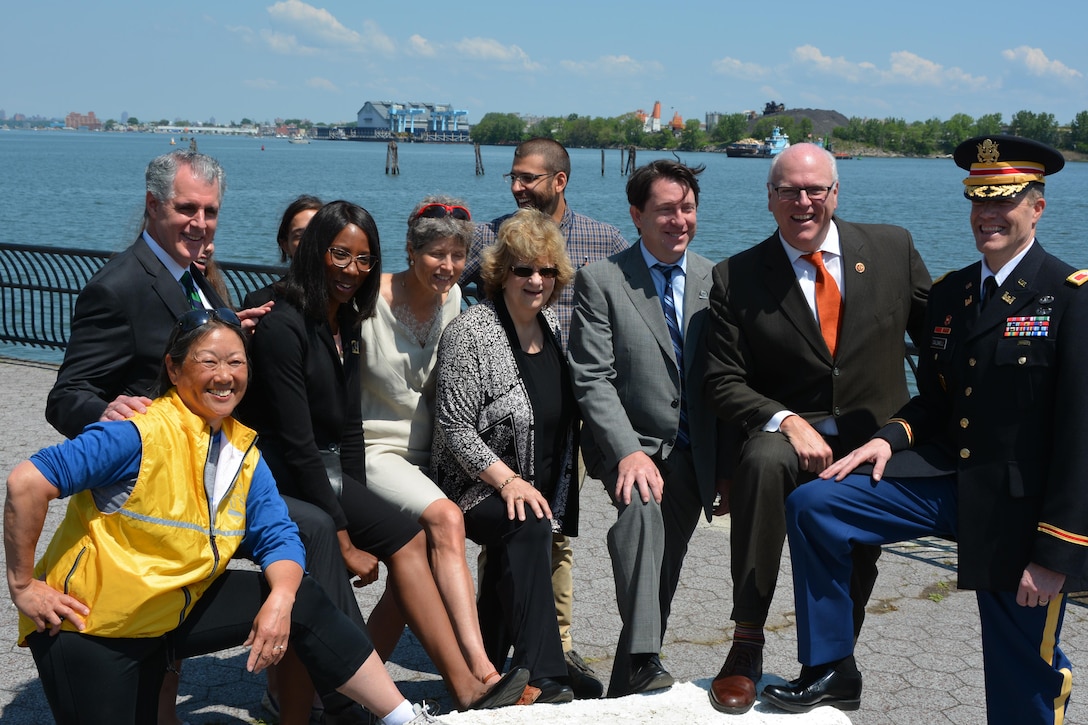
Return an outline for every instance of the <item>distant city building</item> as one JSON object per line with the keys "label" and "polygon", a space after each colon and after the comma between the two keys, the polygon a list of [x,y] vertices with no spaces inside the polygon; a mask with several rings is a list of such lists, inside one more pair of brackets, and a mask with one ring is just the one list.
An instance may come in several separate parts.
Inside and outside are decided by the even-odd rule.
{"label": "distant city building", "polygon": [[120,116],[120,120],[122,124],[127,124],[129,119],[129,114],[127,111],[123,111]]}
{"label": "distant city building", "polygon": [[4,109],[0,109],[0,121],[2,121],[7,120],[6,111],[5,113]]}
{"label": "distant city building", "polygon": [[98,131],[102,129],[102,124],[96,117],[94,112],[91,111],[84,115],[74,112],[69,113],[65,119],[65,126],[69,128],[76,129],[86,128],[91,131]]}
{"label": "distant city building", "polygon": [[455,109],[452,105],[410,102],[376,101],[367,101],[357,113],[356,126],[353,136],[360,138],[391,138],[405,134],[423,140],[439,140],[448,141],[467,140],[470,128],[463,118],[468,116],[468,110]]}

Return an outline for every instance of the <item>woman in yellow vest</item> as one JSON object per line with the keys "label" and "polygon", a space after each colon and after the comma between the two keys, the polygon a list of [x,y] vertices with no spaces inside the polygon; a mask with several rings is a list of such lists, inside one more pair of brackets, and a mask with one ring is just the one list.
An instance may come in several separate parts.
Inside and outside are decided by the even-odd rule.
{"label": "woman in yellow vest", "polygon": [[[20,643],[30,646],[50,707],[58,723],[155,723],[159,689],[167,667],[172,661],[240,645],[250,647],[246,668],[255,673],[273,664],[306,668],[320,692],[338,690],[380,715],[387,725],[437,722],[424,711],[418,712],[399,694],[366,635],[331,604],[321,587],[304,575],[305,552],[274,481],[255,447],[255,434],[230,416],[247,388],[249,372],[246,338],[233,311],[200,309],[182,316],[172,332],[160,380],[167,391],[143,414],[126,421],[93,424],[75,439],[40,451],[14,469],[7,481],[4,534],[9,589],[20,614]],[[32,560],[51,500],[70,496],[67,512],[37,567]],[[227,562],[237,553],[254,559],[263,571],[226,570]]]}

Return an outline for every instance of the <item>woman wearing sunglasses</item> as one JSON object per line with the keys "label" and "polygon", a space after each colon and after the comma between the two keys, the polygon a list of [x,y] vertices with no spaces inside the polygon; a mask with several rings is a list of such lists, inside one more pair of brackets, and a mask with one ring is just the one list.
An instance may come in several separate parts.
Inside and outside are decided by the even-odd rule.
{"label": "woman wearing sunglasses", "polygon": [[[366,450],[367,487],[423,527],[427,541],[430,566],[463,653],[472,671],[485,681],[499,677],[485,652],[477,614],[474,584],[466,560],[464,520],[460,509],[428,478],[433,426],[434,376],[439,338],[447,324],[460,313],[462,298],[457,284],[465,265],[474,230],[469,211],[461,201],[447,196],[428,196],[415,206],[408,217],[406,246],[408,269],[392,274],[383,274],[374,316],[363,322],[362,416]],[[373,632],[379,651],[392,651],[400,631]]]}
{"label": "woman wearing sunglasses", "polygon": [[[282,494],[315,504],[329,516],[336,531],[342,562],[362,587],[377,580],[379,559],[390,571],[385,592],[368,622],[369,631],[382,642],[395,642],[406,620],[441,674],[459,709],[495,707],[518,701],[529,673],[517,669],[491,683],[475,675],[465,662],[428,565],[425,538],[418,524],[375,495],[366,485],[361,407],[361,322],[373,314],[380,287],[381,271],[379,233],[369,212],[344,200],[325,205],[309,222],[270,313],[263,319],[253,340],[254,384],[241,418],[260,432],[259,444]],[[376,646],[382,658],[390,656],[392,647]],[[280,676],[281,692],[289,684]]]}
{"label": "woman wearing sunglasses", "polygon": [[[230,417],[248,385],[247,337],[233,311],[194,309],[180,318],[169,339],[159,383],[166,392],[142,413],[126,421],[95,423],[74,439],[42,450],[14,469],[8,479],[4,539],[9,589],[20,614],[20,641],[30,647],[53,715],[58,723],[155,723],[159,691],[169,662],[245,644],[249,649],[246,668],[255,673],[275,663],[313,681],[325,691],[338,690],[382,716],[385,724],[438,722],[424,712],[417,713],[397,690],[363,630],[344,617],[314,580],[304,576],[305,551],[271,474],[254,446],[255,433]],[[51,500],[71,496],[66,515],[36,568],[32,559]],[[226,569],[235,553],[253,558],[263,571]]]}
{"label": "woman wearing sunglasses", "polygon": [[[577,409],[560,343],[557,317],[548,305],[574,277],[562,234],[557,224],[535,209],[521,209],[500,227],[496,243],[485,250],[481,270],[487,300],[465,311],[445,328],[439,348],[434,440],[430,475],[463,512],[467,535],[488,548],[487,564],[480,585],[482,612],[496,596],[508,636],[514,645],[513,663],[530,669],[530,684],[542,691],[536,702],[564,702],[573,699],[556,623],[551,583],[551,534],[576,535],[578,490],[575,472]],[[487,647],[493,661],[504,661],[508,644],[494,641],[489,625]]]}

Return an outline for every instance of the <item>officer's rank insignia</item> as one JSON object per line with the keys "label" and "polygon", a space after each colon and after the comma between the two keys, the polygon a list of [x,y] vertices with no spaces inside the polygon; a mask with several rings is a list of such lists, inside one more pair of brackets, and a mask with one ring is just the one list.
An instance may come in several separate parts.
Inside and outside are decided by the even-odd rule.
{"label": "officer's rank insignia", "polygon": [[1066,281],[1078,287],[1084,284],[1088,279],[1088,270],[1081,269],[1075,272],[1067,277]]}

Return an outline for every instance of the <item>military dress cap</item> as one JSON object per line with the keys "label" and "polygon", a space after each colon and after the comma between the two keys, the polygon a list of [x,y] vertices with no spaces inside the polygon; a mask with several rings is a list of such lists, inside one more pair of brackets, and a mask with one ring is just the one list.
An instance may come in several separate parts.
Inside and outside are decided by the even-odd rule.
{"label": "military dress cap", "polygon": [[1020,194],[1031,182],[1045,183],[1044,176],[1058,172],[1063,168],[1065,161],[1060,152],[1045,144],[1025,138],[1000,134],[971,138],[961,143],[955,150],[953,156],[958,166],[969,171],[969,175],[964,181],[965,186],[964,195],[970,199],[1009,198]]}

